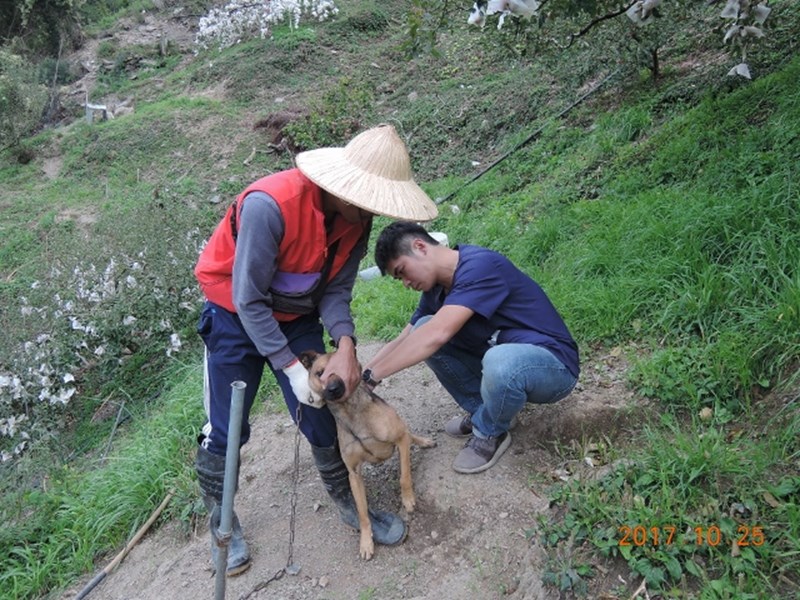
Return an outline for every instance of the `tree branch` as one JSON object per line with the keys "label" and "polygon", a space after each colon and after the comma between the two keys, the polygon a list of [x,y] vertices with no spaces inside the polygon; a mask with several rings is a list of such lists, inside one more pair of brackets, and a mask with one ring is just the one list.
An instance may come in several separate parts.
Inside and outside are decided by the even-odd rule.
{"label": "tree branch", "polygon": [[636,0],[634,0],[627,5],[622,7],[617,11],[604,14],[593,19],[577,33],[571,34],[566,45],[557,44],[560,49],[569,49],[575,40],[583,36],[596,26],[602,22],[609,19],[615,18],[626,12],[629,8],[635,4]]}

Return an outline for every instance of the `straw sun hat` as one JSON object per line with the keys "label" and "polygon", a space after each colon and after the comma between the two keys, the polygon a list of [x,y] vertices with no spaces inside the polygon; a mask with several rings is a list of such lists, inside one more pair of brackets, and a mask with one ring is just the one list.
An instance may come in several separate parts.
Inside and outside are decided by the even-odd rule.
{"label": "straw sun hat", "polygon": [[408,153],[405,145],[391,125],[384,124],[367,130],[356,136],[343,148],[323,148],[302,152],[296,156],[296,163],[301,172],[323,189],[349,203],[370,212],[398,219],[414,221],[430,221],[438,215],[438,209],[431,199],[414,181]]}

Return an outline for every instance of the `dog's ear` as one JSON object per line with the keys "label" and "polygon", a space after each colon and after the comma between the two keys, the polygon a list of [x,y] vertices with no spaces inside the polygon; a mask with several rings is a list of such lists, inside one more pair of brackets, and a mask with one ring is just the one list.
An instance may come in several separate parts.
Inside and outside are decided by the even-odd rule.
{"label": "dog's ear", "polygon": [[301,352],[297,357],[306,369],[310,369],[314,361],[318,355],[317,351],[311,350]]}

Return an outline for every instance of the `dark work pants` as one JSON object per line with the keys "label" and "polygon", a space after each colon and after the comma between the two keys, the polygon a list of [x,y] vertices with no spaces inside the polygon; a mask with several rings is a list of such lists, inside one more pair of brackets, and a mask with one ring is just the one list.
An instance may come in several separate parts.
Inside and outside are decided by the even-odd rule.
{"label": "dark work pants", "polygon": [[[276,371],[258,351],[245,331],[238,315],[206,300],[198,326],[198,331],[206,346],[205,366],[204,399],[207,421],[203,428],[202,445],[211,453],[224,456],[226,452],[229,427],[232,383],[238,379],[246,384],[240,443],[244,445],[249,440],[250,432],[249,414],[259,387],[265,362],[275,376],[282,391],[289,412],[296,423],[298,402],[291,388],[288,378],[280,370]],[[291,349],[296,354],[306,350],[324,351],[323,330],[318,314],[314,313],[280,325]],[[336,440],[336,427],[334,419],[327,407],[317,409],[301,404],[300,430],[313,446],[332,447]]]}

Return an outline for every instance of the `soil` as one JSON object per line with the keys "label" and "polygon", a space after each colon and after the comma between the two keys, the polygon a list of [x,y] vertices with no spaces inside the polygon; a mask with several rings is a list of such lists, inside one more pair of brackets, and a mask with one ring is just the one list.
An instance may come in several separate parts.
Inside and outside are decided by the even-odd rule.
{"label": "soil", "polygon": [[[403,514],[399,496],[399,462],[396,454],[383,464],[364,468],[369,505],[394,511],[406,517],[410,531],[404,543],[396,547],[377,546],[372,561],[361,560],[357,532],[343,524],[321,484],[305,439],[300,439],[294,529],[290,530],[295,474],[296,431],[287,414],[260,414],[254,419],[251,441],[243,447],[240,488],[234,502],[252,555],[252,567],[240,576],[226,578],[225,598],[307,600],[400,599],[459,600],[467,598],[533,600],[559,597],[555,590],[542,585],[545,557],[535,538],[537,516],[549,514],[548,490],[553,484],[570,477],[603,472],[598,460],[586,460],[595,442],[619,433],[630,419],[632,399],[623,382],[625,364],[620,351],[586,363],[577,389],[567,398],[553,405],[526,406],[512,432],[512,445],[494,467],[478,475],[459,475],[450,464],[464,442],[444,435],[443,424],[460,411],[426,366],[419,365],[386,379],[377,390],[407,422],[412,431],[434,438],[439,446],[429,449],[412,448],[413,481],[418,500],[416,512]],[[99,600],[152,600],[214,598],[216,581],[211,566],[208,531],[202,526],[188,538],[178,523],[171,522],[151,531],[87,597]],[[359,353],[362,363],[375,353],[381,344],[361,344]],[[92,579],[90,574],[62,597],[72,599]],[[282,574],[291,554],[297,575]]]}

